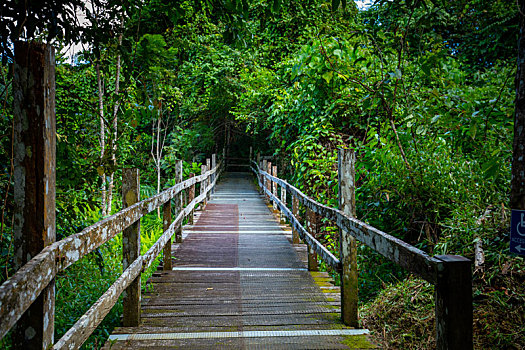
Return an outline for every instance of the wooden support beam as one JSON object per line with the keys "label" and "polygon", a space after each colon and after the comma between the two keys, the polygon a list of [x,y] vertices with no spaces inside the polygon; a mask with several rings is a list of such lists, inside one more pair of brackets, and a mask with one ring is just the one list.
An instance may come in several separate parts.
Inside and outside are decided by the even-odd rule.
{"label": "wooden support beam", "polygon": [[[278,183],[274,182],[272,184],[272,193],[276,198],[277,196],[277,184]],[[277,166],[272,166],[272,175],[275,177],[277,177]],[[276,213],[278,209],[277,208],[277,202],[275,201],[273,201],[273,209],[274,213]]]}
{"label": "wooden support beam", "polygon": [[[269,192],[272,192],[272,181],[271,179],[267,179],[266,182],[266,187]],[[268,168],[264,169],[267,173],[271,175],[272,173],[272,164],[269,160],[267,163],[267,167]],[[268,195],[267,199],[271,204],[271,199]]]}
{"label": "wooden support beam", "polygon": [[[217,165],[216,154],[212,154],[211,163],[211,169],[215,169],[216,165]],[[214,183],[216,179],[217,175],[216,171],[212,176],[211,178],[211,182]],[[215,186],[213,186],[213,188],[211,192],[211,194],[215,193]]]}
{"label": "wooden support beam", "polygon": [[[56,128],[55,105],[55,55],[54,48],[45,44],[30,42],[16,42],[13,86],[14,106],[14,224],[13,228],[15,249],[14,264],[15,270],[19,269],[56,240],[55,208],[56,178]],[[55,282],[53,278],[47,286],[20,318],[14,332],[13,341],[14,349],[40,349],[47,348],[53,344],[55,303]],[[46,273],[50,275],[57,273],[54,263]],[[33,276],[34,280],[42,276]]]}
{"label": "wooden support beam", "polygon": [[[300,222],[299,198],[295,195],[293,195],[292,198],[292,212],[294,217]],[[293,227],[292,226],[292,230],[293,244],[299,244],[300,242],[300,237],[297,228]]]}
{"label": "wooden support beam", "polygon": [[[211,170],[212,169],[211,164],[211,160],[212,159],[208,158],[206,160],[206,167],[207,171]],[[206,183],[206,189],[211,183],[212,178],[211,180],[212,175],[208,176],[205,183]],[[206,196],[206,200],[209,201],[211,196],[211,192],[212,191],[208,192]]]}
{"label": "wooden support beam", "polygon": [[[172,268],[172,251],[171,247],[172,243],[171,237],[166,244],[163,249],[163,271],[170,271]],[[163,206],[163,233],[170,228],[172,221],[171,204],[171,200],[166,202]]]}
{"label": "wooden support beam", "polygon": [[[339,239],[340,247],[340,260],[342,265],[341,278],[341,315],[343,323],[352,327],[358,327],[358,280],[356,239],[346,230],[340,228],[340,235]],[[355,163],[356,159],[354,150],[342,149],[338,149],[338,171],[339,193],[338,197],[339,209],[346,215],[353,218],[356,218],[355,193]]]}
{"label": "wooden support beam", "polygon": [[465,257],[449,255],[442,255],[434,257],[442,261],[437,267],[437,281],[435,289],[436,319],[436,343],[438,350],[469,350],[473,349],[473,324],[472,287],[472,278],[471,261]]}
{"label": "wooden support beam", "polygon": [[[175,179],[177,184],[183,182],[183,160],[177,160],[175,166]],[[175,215],[179,214],[183,207],[183,196],[182,192],[181,192],[174,196],[175,208]],[[175,243],[182,243],[182,225],[176,229],[175,234]],[[171,239],[169,244],[171,247]]]}
{"label": "wooden support beam", "polygon": [[[201,195],[205,194],[206,186],[206,178],[205,178],[201,180],[200,185],[200,195]],[[207,170],[206,165],[202,164],[204,165],[201,165],[201,175],[203,175],[205,174]],[[204,208],[207,204],[207,199],[205,198],[203,202],[203,206]]]}
{"label": "wooden support beam", "polygon": [[[317,240],[317,234],[319,230],[320,224],[320,219],[319,215],[312,210],[307,207],[307,225],[306,230]],[[318,263],[317,254],[314,249],[310,244],[308,247],[308,271],[319,271]]]}
{"label": "wooden support beam", "polygon": [[[141,278],[139,274],[135,279],[125,290],[123,294],[123,327],[137,327],[140,323]],[[122,244],[123,242],[123,272],[140,256],[140,220],[138,220],[123,231]],[[127,208],[140,201],[140,192],[139,169],[123,169],[122,190],[122,195],[123,209]]]}
{"label": "wooden support beam", "polygon": [[[281,186],[280,188],[281,192],[281,201],[286,207],[287,205],[287,192],[285,187]],[[286,217],[284,213],[285,212],[281,210],[280,218],[280,222],[281,224],[285,224],[286,222]]]}
{"label": "wooden support beam", "polygon": [[[261,170],[263,171],[267,171],[268,163],[269,162],[265,159],[263,159],[262,163],[262,167]],[[263,187],[267,187],[266,183],[268,182],[267,178],[264,176],[262,176],[262,185]],[[267,198],[267,197],[263,189],[261,187],[261,193],[265,194],[265,198]],[[261,168],[261,165],[259,165],[260,166]]]}
{"label": "wooden support beam", "polygon": [[[194,184],[189,188],[188,203],[191,204],[195,197],[195,186]],[[194,224],[194,210],[192,209],[189,215],[189,224],[192,225]],[[192,178],[196,175],[194,173],[190,173],[188,177]]]}

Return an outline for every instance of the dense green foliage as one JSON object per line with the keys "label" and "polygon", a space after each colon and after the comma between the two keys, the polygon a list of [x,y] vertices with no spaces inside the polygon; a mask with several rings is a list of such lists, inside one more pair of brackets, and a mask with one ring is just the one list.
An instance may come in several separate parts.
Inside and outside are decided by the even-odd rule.
{"label": "dense green foliage", "polygon": [[[176,158],[185,160],[185,176],[199,172],[200,161],[230,144],[230,154],[247,156],[247,142],[265,155],[273,155],[281,168],[278,172],[316,200],[337,207],[337,147],[355,148],[357,155],[357,217],[432,254],[459,254],[473,259],[476,243],[484,250],[485,262],[474,272],[475,340],[477,348],[523,348],[524,330],[516,326],[525,323],[525,265],[522,258],[508,255],[508,205],[513,117],[515,61],[519,14],[516,7],[503,0],[463,0],[451,2],[440,0],[380,0],[364,12],[357,9],[353,2],[316,0],[184,1],[173,4],[160,1],[126,2],[122,8],[109,1],[81,31],[89,49],[77,56],[74,64],[59,56],[57,67],[57,219],[59,240],[100,219],[101,174],[115,173],[113,212],[120,208],[119,191],[120,168],[139,167],[144,198],[157,191],[157,170],[162,176],[160,187],[171,185]],[[364,324],[385,348],[427,348],[433,344],[432,319],[432,289],[363,246],[359,248],[360,290]],[[57,338],[71,325],[120,273],[120,245],[118,237],[67,271],[57,282]],[[2,226],[0,236],[1,282],[12,273],[12,188],[11,149],[12,97],[9,67],[1,65],[0,95],[2,99],[0,125],[0,190]],[[99,345],[118,320],[118,305],[85,347]],[[324,222],[319,238],[337,254],[337,231],[330,222]],[[144,219],[143,236],[147,247],[161,228],[154,216]],[[101,72],[106,144],[102,150],[97,65]],[[154,158],[158,143],[162,152],[160,159]],[[111,116],[119,117],[115,128]],[[119,70],[119,92],[115,89]]]}

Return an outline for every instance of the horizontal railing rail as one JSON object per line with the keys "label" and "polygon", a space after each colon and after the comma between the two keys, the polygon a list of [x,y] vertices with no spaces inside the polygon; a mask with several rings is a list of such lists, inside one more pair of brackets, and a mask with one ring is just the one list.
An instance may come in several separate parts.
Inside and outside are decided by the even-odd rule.
{"label": "horizontal railing rail", "polygon": [[48,246],[16,272],[0,286],[0,340],[13,327],[21,316],[37,298],[58,273],[64,270],[83,257],[96,249],[139,220],[145,215],[155,210],[174,198],[184,190],[201,183],[201,194],[195,198],[184,208],[180,211],[169,227],[149,250],[131,263],[117,280],[112,285],[59,341],[54,344],[54,349],[71,348],[79,348],[96,328],[117,301],[121,293],[139,276],[142,271],[150,266],[173,235],[176,229],[181,226],[185,217],[191,213],[197,204],[204,202],[213,190],[223,168],[223,163],[221,162],[213,168],[204,172],[200,175],[192,177],[165,190],[158,194],[132,205],[86,228],[80,232]]}
{"label": "horizontal railing rail", "polygon": [[[345,213],[341,210],[326,206],[309,197],[286,181],[271,174],[272,166],[265,159],[258,154],[258,160],[265,160],[261,162],[252,161],[251,169],[254,173],[261,189],[274,206],[279,208],[282,216],[285,216],[304,242],[328,265],[341,274],[341,281],[348,280],[343,264],[345,260],[343,255],[344,251],[348,252],[349,248],[344,246],[343,233],[348,233],[356,239],[396,264],[436,286],[436,339],[438,349],[472,349],[472,276],[470,264],[470,260],[460,256],[444,255],[432,257],[423,251],[397,238],[367,224]],[[287,207],[286,194],[290,194],[293,199],[292,203],[295,208],[297,202],[318,215],[334,222],[341,231],[340,244],[340,250],[341,258],[337,258],[316,239],[313,232],[308,232],[297,217],[298,209],[294,208],[293,212]],[[343,315],[343,305],[348,304],[341,287],[342,317],[346,324],[345,319],[357,319],[357,306],[353,308],[354,315],[347,316]],[[281,200],[277,195],[277,186],[281,187]],[[357,291],[353,294],[349,293],[350,297],[357,299]],[[357,305],[357,300],[353,300],[350,304]],[[354,284],[357,290],[357,279]],[[275,166],[272,173],[276,172]]]}

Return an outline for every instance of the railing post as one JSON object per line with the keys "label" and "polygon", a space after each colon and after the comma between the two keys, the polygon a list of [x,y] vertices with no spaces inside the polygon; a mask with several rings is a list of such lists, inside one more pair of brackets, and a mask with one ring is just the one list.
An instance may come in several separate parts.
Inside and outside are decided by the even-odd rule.
{"label": "railing post", "polygon": [[[357,260],[357,247],[355,238],[346,231],[341,229],[339,238],[340,248],[340,258],[342,266],[342,270],[340,274],[341,280],[341,315],[343,323],[352,327],[358,327],[358,283]],[[342,149],[338,149],[338,171],[339,193],[338,199],[339,203],[339,209],[352,218],[356,216],[355,197],[355,154],[354,150]]]}
{"label": "railing post", "polygon": [[[261,156],[259,151],[257,154],[257,156],[256,163],[259,168],[260,170],[261,168]],[[261,181],[260,175],[259,173],[255,174],[257,175],[258,183],[262,182]]]}
{"label": "railing post", "polygon": [[[206,189],[206,179],[203,179],[200,183],[200,195],[204,194]],[[201,165],[201,175],[203,175],[206,173],[207,169],[206,170],[206,165],[202,164],[204,165]],[[202,203],[204,208],[207,204],[207,198],[205,197]]]}
{"label": "railing post", "polygon": [[[267,179],[266,183],[266,187],[268,191],[268,192],[272,193],[272,181],[269,179]],[[268,174],[272,175],[272,164],[269,160],[267,163],[267,167],[265,170]],[[267,199],[271,204],[271,201],[270,196],[268,194]]]}
{"label": "railing post", "polygon": [[[281,201],[285,207],[286,205],[287,207],[287,194],[286,187],[282,186],[281,186]],[[283,211],[281,211],[280,220],[281,225],[286,223],[286,216],[285,216]]]}
{"label": "railing post", "polygon": [[[294,217],[298,220],[299,220],[299,201],[297,196],[293,194],[292,199],[292,212]],[[299,234],[296,228],[292,226],[292,230],[293,244],[298,244],[300,243],[300,239]]]}
{"label": "railing post", "polygon": [[[56,177],[56,128],[55,105],[55,55],[53,46],[31,42],[16,42],[13,86],[14,106],[14,224],[13,228],[15,249],[14,266],[17,270],[39,253],[45,247],[56,241],[55,209]],[[15,328],[13,339],[14,349],[49,348],[54,343],[55,293],[55,280],[53,279],[21,317]]]}
{"label": "railing post", "polygon": [[[216,161],[216,154],[212,154],[211,163],[211,169],[215,169],[217,164]],[[217,172],[215,172],[212,176],[212,184],[215,181]],[[215,193],[215,185],[214,185],[211,192],[212,194]]]}
{"label": "railing post", "polygon": [[[276,199],[277,197],[277,182],[273,182],[272,185],[272,193]],[[272,169],[272,175],[275,177],[277,177],[277,166],[273,166]],[[276,212],[277,212],[277,201],[274,200],[273,203],[273,211]]]}
{"label": "railing post", "polygon": [[249,161],[251,164],[253,153],[253,148],[254,147],[250,146],[249,151]]}
{"label": "railing post", "polygon": [[[267,180],[265,176],[261,175],[262,181],[261,180],[262,186],[261,191],[264,195],[264,198],[267,198],[267,196],[264,190],[264,189],[266,186],[266,184]],[[262,162],[262,167],[260,167],[261,171],[267,171],[267,160],[264,159]]]}
{"label": "railing post", "polygon": [[[168,271],[172,269],[172,251],[171,247],[172,243],[172,239],[169,239],[163,249],[163,270]],[[167,231],[172,223],[171,206],[171,200],[168,200],[163,206],[163,232]]]}
{"label": "railing post", "polygon": [[[175,166],[175,177],[176,183],[181,183],[183,180],[183,160],[177,160]],[[183,207],[183,194],[181,190],[175,197],[175,211],[177,217],[181,211]],[[175,243],[182,243],[182,223],[175,231]],[[171,246],[171,239],[169,243]]]}
{"label": "railing post", "polygon": [[[140,325],[141,276],[140,275],[123,291],[123,327],[134,327]],[[122,240],[123,248],[123,271],[127,269],[140,255],[140,219],[124,230]],[[123,208],[126,208],[140,201],[140,192],[139,169],[123,169],[122,190],[122,196]]]}
{"label": "railing post", "polygon": [[[207,171],[211,170],[212,169],[211,164],[211,160],[212,159],[208,158],[206,160],[206,167]],[[211,183],[211,181],[212,175],[211,175],[207,177],[206,182],[206,187],[208,187]],[[211,195],[211,191],[209,191],[206,196],[208,202],[210,199]]]}
{"label": "railing post", "polygon": [[[307,207],[307,229],[310,234],[315,238],[316,238],[319,228],[319,217],[314,211]],[[319,271],[318,264],[317,254],[314,250],[313,247],[308,245],[308,271]]]}
{"label": "railing post", "polygon": [[443,262],[438,264],[437,281],[435,288],[436,322],[436,341],[438,350],[469,350],[473,349],[473,329],[472,280],[471,261],[465,257],[450,255],[434,256]]}
{"label": "railing post", "polygon": [[[189,189],[188,200],[188,204],[189,204],[194,200],[195,196],[195,184],[192,184]],[[192,225],[194,224],[194,210],[192,206],[192,209],[189,215],[189,224]],[[196,175],[194,173],[190,173],[188,177],[192,178]]]}

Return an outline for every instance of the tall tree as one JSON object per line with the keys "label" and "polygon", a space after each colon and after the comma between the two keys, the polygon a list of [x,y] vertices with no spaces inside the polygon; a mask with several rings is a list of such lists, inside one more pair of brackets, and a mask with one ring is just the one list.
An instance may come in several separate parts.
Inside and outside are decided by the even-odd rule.
{"label": "tall tree", "polygon": [[512,172],[510,200],[510,205],[512,209],[516,209],[525,210],[525,0],[519,0],[518,4],[519,8],[520,26],[518,44],[518,49],[517,70],[515,82],[516,95],[515,106],[515,115],[514,132],[513,149]]}

